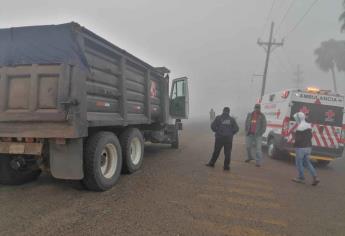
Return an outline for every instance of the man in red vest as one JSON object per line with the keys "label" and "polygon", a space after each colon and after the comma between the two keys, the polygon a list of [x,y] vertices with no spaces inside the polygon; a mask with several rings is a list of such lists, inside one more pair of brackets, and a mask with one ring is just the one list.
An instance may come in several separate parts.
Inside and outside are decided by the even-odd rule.
{"label": "man in red vest", "polygon": [[260,104],[256,104],[254,108],[254,111],[248,114],[247,117],[245,125],[246,139],[246,145],[247,149],[248,157],[245,162],[249,162],[254,159],[253,158],[252,151],[254,145],[256,156],[256,166],[259,167],[261,166],[262,154],[262,135],[265,133],[266,129],[267,123],[265,115],[261,112],[261,108]]}

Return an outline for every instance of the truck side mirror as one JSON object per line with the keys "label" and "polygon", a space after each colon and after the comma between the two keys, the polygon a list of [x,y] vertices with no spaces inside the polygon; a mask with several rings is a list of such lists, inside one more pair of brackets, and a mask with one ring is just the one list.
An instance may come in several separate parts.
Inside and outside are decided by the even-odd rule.
{"label": "truck side mirror", "polygon": [[181,78],[173,79],[172,84],[170,98],[170,116],[175,119],[187,119],[189,115],[189,96],[188,83],[188,79],[187,77],[183,77]]}

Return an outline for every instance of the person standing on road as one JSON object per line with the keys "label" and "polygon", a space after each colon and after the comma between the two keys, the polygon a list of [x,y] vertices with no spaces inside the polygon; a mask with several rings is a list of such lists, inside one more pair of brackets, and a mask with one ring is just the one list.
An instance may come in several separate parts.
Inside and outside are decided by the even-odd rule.
{"label": "person standing on road", "polygon": [[317,176],[315,169],[312,164],[309,158],[312,150],[312,129],[311,124],[305,121],[305,115],[303,112],[299,112],[294,115],[295,120],[298,124],[297,129],[295,135],[295,140],[294,144],[296,155],[295,161],[298,172],[298,177],[293,179],[294,182],[300,183],[304,183],[305,179],[304,174],[304,166],[307,168],[313,178],[312,185],[316,186],[320,181]]}
{"label": "person standing on road", "polygon": [[225,157],[224,162],[224,170],[229,172],[230,168],[231,154],[232,149],[233,137],[239,130],[236,120],[230,116],[230,107],[225,107],[222,114],[216,117],[214,121],[212,122],[211,127],[212,131],[215,132],[215,142],[214,149],[212,157],[209,162],[209,163],[205,165],[213,168],[217,160],[223,147],[224,149],[224,153]]}
{"label": "person standing on road", "polygon": [[248,114],[245,122],[246,142],[247,154],[248,156],[245,162],[248,163],[253,159],[252,151],[253,153],[253,147],[254,145],[256,156],[256,166],[259,167],[261,166],[262,156],[262,135],[265,133],[267,124],[265,115],[261,112],[261,108],[260,104],[256,104],[254,108],[254,111]]}
{"label": "person standing on road", "polygon": [[215,115],[216,117],[215,112],[213,108],[211,108],[210,113],[210,120],[212,123],[215,119]]}

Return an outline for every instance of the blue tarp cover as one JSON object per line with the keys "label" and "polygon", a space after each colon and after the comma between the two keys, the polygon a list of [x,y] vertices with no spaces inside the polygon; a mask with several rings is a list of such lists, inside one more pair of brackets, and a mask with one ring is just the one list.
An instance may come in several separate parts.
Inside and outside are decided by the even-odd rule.
{"label": "blue tarp cover", "polygon": [[30,64],[46,64],[65,63],[78,66],[83,69],[88,69],[87,62],[78,42],[76,39],[76,31],[73,30],[75,23],[67,23],[69,24],[54,25],[38,26],[20,27],[16,28],[0,29],[0,66],[10,66]]}

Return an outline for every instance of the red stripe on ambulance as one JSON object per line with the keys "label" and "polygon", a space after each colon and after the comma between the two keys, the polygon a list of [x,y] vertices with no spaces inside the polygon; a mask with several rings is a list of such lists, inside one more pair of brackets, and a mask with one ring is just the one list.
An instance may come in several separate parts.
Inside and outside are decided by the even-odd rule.
{"label": "red stripe on ambulance", "polygon": [[318,134],[319,134],[324,144],[323,146],[329,147],[328,146],[328,144],[326,139],[323,133],[320,133],[320,128],[321,130],[320,125],[317,125]]}
{"label": "red stripe on ambulance", "polygon": [[336,139],[337,142],[340,143],[341,143],[341,139],[340,134],[338,134],[334,126],[332,126],[332,130]]}
{"label": "red stripe on ambulance", "polygon": [[335,135],[332,136],[327,126],[324,126],[324,127],[326,131],[326,135],[327,133],[328,139],[329,139],[331,143],[331,147],[335,147],[336,146],[334,141],[333,140],[333,136]]}
{"label": "red stripe on ambulance", "polygon": [[312,123],[313,133],[313,138],[315,141],[317,145],[317,146],[321,146],[321,143],[318,137],[317,132],[316,130],[315,132],[315,127],[317,127],[313,124]]}

